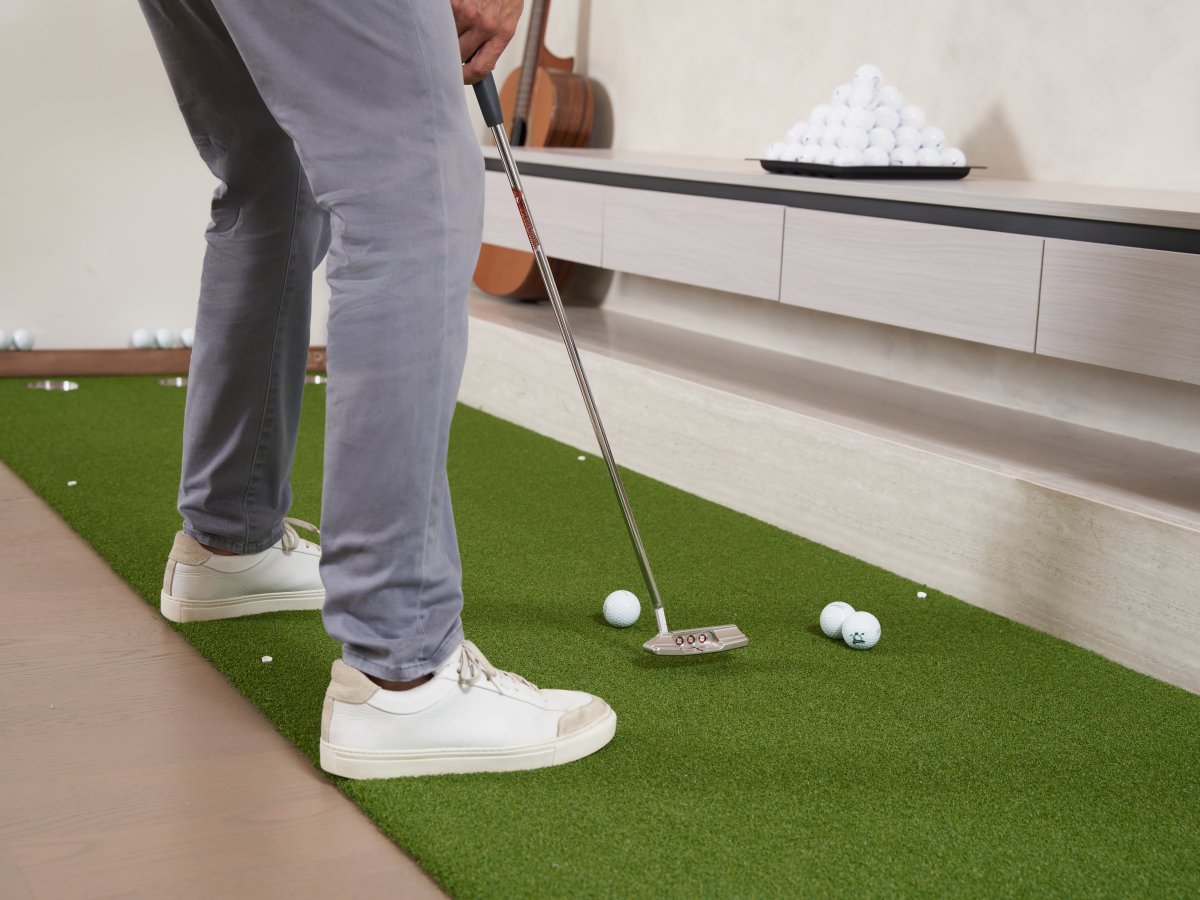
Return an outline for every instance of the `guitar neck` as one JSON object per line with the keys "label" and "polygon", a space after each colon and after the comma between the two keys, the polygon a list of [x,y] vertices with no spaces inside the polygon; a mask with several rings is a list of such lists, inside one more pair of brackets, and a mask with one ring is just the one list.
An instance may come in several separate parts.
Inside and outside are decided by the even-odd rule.
{"label": "guitar neck", "polygon": [[519,82],[514,118],[523,122],[528,118],[538,61],[544,41],[546,25],[551,0],[531,0],[530,17],[526,42],[522,59],[522,70]]}

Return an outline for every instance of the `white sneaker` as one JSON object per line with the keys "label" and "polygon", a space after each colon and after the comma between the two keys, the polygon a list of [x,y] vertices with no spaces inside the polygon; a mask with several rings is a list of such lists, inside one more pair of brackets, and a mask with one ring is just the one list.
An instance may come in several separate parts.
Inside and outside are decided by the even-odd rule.
{"label": "white sneaker", "polygon": [[286,518],[281,540],[261,553],[230,556],[215,555],[182,531],[178,532],[166,566],[160,607],[163,615],[174,622],[208,621],[281,610],[314,610],[323,607],[325,592],[319,575],[320,547],[299,537],[292,524],[320,534],[314,526],[296,519]]}
{"label": "white sneaker", "polygon": [[601,698],[577,691],[542,690],[517,675],[495,669],[472,642],[466,640],[429,681],[406,692],[381,689],[365,675],[339,659],[333,663],[332,678],[324,700],[320,747],[320,766],[329,773],[353,779],[525,770],[572,762],[599,750],[615,736],[617,716]]}

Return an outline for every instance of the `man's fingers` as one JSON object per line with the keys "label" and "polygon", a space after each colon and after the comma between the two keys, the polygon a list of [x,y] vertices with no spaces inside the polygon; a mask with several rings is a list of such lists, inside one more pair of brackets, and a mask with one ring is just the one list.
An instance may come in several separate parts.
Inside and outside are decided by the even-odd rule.
{"label": "man's fingers", "polygon": [[489,35],[476,27],[472,27],[459,35],[460,53],[460,58],[464,63],[468,62],[486,40]]}
{"label": "man's fingers", "polygon": [[474,84],[480,81],[493,71],[501,54],[508,42],[507,38],[497,35],[484,43],[475,51],[473,56],[463,65],[464,84]]}

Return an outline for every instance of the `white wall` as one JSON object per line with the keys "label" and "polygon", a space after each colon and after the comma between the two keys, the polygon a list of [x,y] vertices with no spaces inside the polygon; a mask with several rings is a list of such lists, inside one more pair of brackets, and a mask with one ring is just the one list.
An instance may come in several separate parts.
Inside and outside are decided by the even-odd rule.
{"label": "white wall", "polygon": [[[735,156],[753,155],[865,61],[873,61],[978,161],[991,164],[993,173],[1045,180],[1199,190],[1200,115],[1195,113],[1200,57],[1191,47],[1200,29],[1198,0],[881,0],[758,0],[746,4],[719,0],[555,0],[550,18],[549,45],[560,54],[574,54],[611,100],[611,136],[616,147]],[[127,0],[0,0],[0,170],[6,174],[6,213],[0,225],[0,328],[29,327],[44,347],[123,347],[134,327],[184,327],[193,319],[212,179],[190,142],[137,5]],[[327,296],[320,270],[315,294],[313,341],[324,342]],[[617,294],[658,289],[644,280],[617,279]],[[519,56],[523,30],[498,72],[502,78]],[[1107,110],[1122,110],[1120,126],[1109,125]]]}

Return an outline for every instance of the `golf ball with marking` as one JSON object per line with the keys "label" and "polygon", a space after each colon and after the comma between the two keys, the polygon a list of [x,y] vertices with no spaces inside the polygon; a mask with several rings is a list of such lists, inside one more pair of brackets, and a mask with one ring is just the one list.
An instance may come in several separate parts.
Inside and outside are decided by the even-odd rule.
{"label": "golf ball with marking", "polygon": [[851,605],[842,601],[834,601],[824,607],[820,615],[819,623],[822,631],[827,637],[835,639],[841,636],[843,624],[848,617],[856,612]]}
{"label": "golf ball with marking", "polygon": [[897,147],[891,151],[890,158],[891,165],[896,166],[913,166],[917,165],[916,151],[908,147]]}
{"label": "golf ball with marking", "polygon": [[635,623],[640,615],[640,602],[634,594],[627,590],[618,590],[609,594],[606,598],[603,605],[603,614],[606,621],[614,627],[627,627]]}
{"label": "golf ball with marking", "polygon": [[844,642],[850,647],[857,649],[870,649],[877,644],[881,636],[881,625],[875,616],[867,612],[858,611],[851,614],[841,624],[841,635]]}
{"label": "golf ball with marking", "polygon": [[788,130],[786,134],[786,141],[789,143],[802,143],[804,137],[809,127],[808,121],[801,120],[793,124]]}
{"label": "golf ball with marking", "polygon": [[788,143],[778,159],[785,161],[798,161],[804,145],[797,143]]}
{"label": "golf ball with marking", "polygon": [[811,163],[815,161],[820,148],[817,143],[802,145],[797,161],[803,163]]}
{"label": "golf ball with marking", "polygon": [[962,150],[956,147],[947,147],[942,152],[942,164],[947,166],[962,167],[966,165],[966,157]]}
{"label": "golf ball with marking", "polygon": [[941,128],[934,126],[926,126],[921,132],[921,146],[934,148],[940,150],[945,146],[945,135]]}
{"label": "golf ball with marking", "polygon": [[855,73],[853,81],[856,87],[868,87],[873,91],[878,91],[883,82],[883,74],[881,70],[878,66],[871,64],[864,64],[859,66]]}
{"label": "golf ball with marking", "polygon": [[852,84],[846,83],[837,87],[834,91],[831,100],[832,107],[846,106],[855,89]]}

